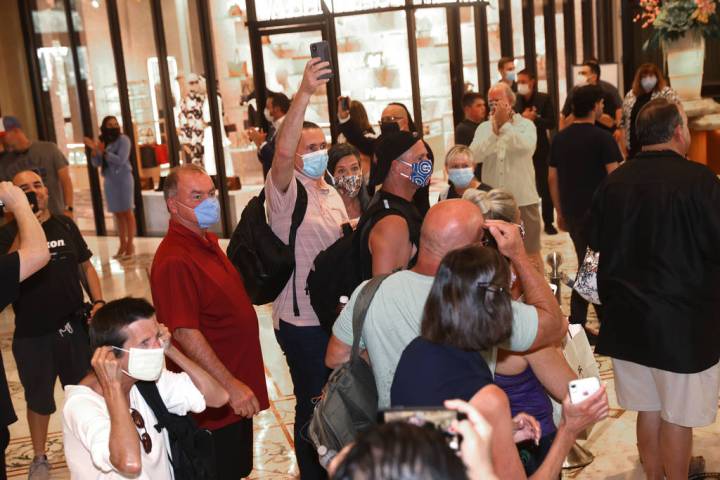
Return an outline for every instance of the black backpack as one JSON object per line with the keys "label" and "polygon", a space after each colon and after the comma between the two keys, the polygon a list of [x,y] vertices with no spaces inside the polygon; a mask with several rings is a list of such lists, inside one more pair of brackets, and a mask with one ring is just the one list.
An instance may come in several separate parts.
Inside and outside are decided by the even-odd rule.
{"label": "black backpack", "polygon": [[333,325],[338,315],[338,309],[340,297],[345,296],[349,298],[362,281],[368,279],[363,275],[361,247],[367,244],[372,227],[379,221],[386,216],[394,214],[399,215],[408,220],[412,214],[409,209],[414,208],[411,204],[407,206],[391,199],[382,199],[378,201],[373,201],[361,218],[356,230],[344,229],[344,235],[338,240],[316,256],[313,266],[307,278],[306,291],[310,298],[310,302],[324,330],[331,335]]}
{"label": "black backpack", "polygon": [[145,381],[138,381],[135,385],[142,396],[157,418],[157,425],[148,425],[147,428],[154,428],[160,433],[164,427],[167,431],[169,440],[170,462],[172,466],[175,480],[216,480],[216,463],[212,433],[207,430],[200,429],[190,415],[181,416],[169,412],[160,395],[155,382]]}
{"label": "black backpack", "polygon": [[297,231],[306,213],[308,200],[306,190],[297,178],[297,197],[292,216],[289,240],[287,245],[275,235],[268,223],[265,208],[265,193],[263,189],[257,197],[252,198],[242,212],[240,220],[233,233],[226,254],[242,276],[245,288],[253,304],[261,305],[275,301],[292,275],[293,283],[293,303],[295,315],[299,315],[295,287],[295,240]]}

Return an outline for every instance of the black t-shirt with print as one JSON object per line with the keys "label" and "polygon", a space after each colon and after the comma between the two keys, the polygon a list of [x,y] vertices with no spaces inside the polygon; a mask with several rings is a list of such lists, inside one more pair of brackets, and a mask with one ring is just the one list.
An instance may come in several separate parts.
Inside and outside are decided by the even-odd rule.
{"label": "black t-shirt with print", "polygon": [[[80,310],[83,304],[83,293],[81,284],[79,264],[88,260],[93,256],[73,220],[66,217],[53,215],[42,224],[48,242],[51,258],[47,266],[21,283],[19,296],[13,303],[15,314],[15,337],[38,337],[52,332],[62,327],[72,315]],[[0,254],[6,254],[10,249],[17,234],[17,224],[13,222],[0,229]]]}

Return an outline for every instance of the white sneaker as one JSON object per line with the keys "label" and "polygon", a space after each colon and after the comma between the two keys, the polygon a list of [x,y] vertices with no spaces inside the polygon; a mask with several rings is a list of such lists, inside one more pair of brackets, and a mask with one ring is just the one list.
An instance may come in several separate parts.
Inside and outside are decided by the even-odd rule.
{"label": "white sneaker", "polygon": [[46,455],[42,455],[34,458],[30,466],[29,471],[28,480],[50,480],[50,472],[51,466],[48,461]]}

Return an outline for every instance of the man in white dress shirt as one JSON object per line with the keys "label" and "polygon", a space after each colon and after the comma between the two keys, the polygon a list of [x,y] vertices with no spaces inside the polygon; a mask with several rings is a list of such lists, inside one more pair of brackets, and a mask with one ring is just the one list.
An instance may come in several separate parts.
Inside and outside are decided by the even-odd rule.
{"label": "man in white dress shirt", "polygon": [[470,147],[478,164],[482,164],[482,182],[510,193],[514,196],[520,210],[525,233],[524,240],[526,251],[538,268],[542,271],[543,265],[540,253],[541,248],[540,239],[541,224],[539,206],[539,197],[535,184],[535,176],[533,160],[537,138],[536,129],[533,122],[514,112],[513,108],[516,98],[510,87],[503,81],[490,88],[488,95],[488,103],[491,111],[489,119],[478,127]]}

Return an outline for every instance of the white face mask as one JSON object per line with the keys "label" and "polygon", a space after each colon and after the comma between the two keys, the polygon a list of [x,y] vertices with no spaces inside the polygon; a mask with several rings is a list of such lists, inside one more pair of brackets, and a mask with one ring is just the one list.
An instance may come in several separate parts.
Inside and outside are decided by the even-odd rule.
{"label": "white face mask", "polygon": [[268,108],[266,107],[264,110],[264,115],[266,120],[270,123],[272,123],[274,120]]}
{"label": "white face mask", "polygon": [[112,347],[118,350],[129,353],[128,371],[122,370],[127,375],[135,379],[145,381],[156,381],[160,376],[164,367],[164,358],[165,348],[159,348],[148,349],[138,348],[130,348],[129,350],[117,347]]}
{"label": "white face mask", "polygon": [[528,95],[530,92],[530,88],[528,84],[522,84],[518,83],[517,86],[517,90],[518,94],[523,95]]}
{"label": "white face mask", "polygon": [[588,85],[588,81],[586,76],[582,74],[578,74],[578,75],[575,81],[575,85],[579,87],[583,86]]}

